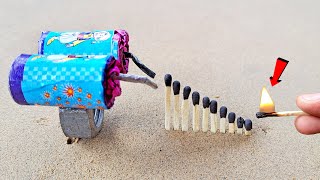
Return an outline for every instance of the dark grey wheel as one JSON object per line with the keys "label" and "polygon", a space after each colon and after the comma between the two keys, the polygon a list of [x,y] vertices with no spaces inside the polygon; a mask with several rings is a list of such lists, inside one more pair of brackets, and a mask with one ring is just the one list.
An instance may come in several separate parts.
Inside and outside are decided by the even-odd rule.
{"label": "dark grey wheel", "polygon": [[101,130],[103,125],[104,115],[104,110],[94,109],[89,109],[85,110],[83,109],[63,108],[59,108],[59,114],[61,127],[64,133],[67,137],[76,138],[92,138],[96,136]]}

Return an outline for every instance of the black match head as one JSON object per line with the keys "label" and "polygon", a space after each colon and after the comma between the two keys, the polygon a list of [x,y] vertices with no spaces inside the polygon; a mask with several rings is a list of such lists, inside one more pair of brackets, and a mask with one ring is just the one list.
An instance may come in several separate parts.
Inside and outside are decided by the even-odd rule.
{"label": "black match head", "polygon": [[172,82],[172,76],[170,74],[166,74],[164,77],[165,85],[168,87],[170,87]]}
{"label": "black match head", "polygon": [[183,92],[183,98],[184,100],[188,99],[191,92],[191,88],[189,86],[185,86],[187,87],[184,87]]}
{"label": "black match head", "polygon": [[220,108],[220,118],[226,118],[227,112],[227,107],[223,106]]}
{"label": "black match head", "polygon": [[261,112],[257,112],[256,115],[257,118],[263,118],[267,117],[266,114],[267,113]]}
{"label": "black match head", "polygon": [[245,129],[248,131],[250,131],[252,128],[252,121],[250,119],[246,119],[244,122]]}
{"label": "black match head", "polygon": [[200,98],[200,94],[196,91],[192,93],[192,97],[193,105],[196,106],[194,105],[199,105]]}
{"label": "black match head", "polygon": [[210,102],[210,112],[214,114],[218,113],[217,112],[217,101],[213,100]]}
{"label": "black match head", "polygon": [[178,95],[180,92],[180,82],[178,81],[174,81],[173,84],[173,89],[174,95]]}
{"label": "black match head", "polygon": [[209,108],[210,102],[210,101],[209,97],[204,97],[203,100],[203,108]]}
{"label": "black match head", "polygon": [[230,123],[234,123],[235,121],[236,114],[234,112],[230,112],[228,115],[229,124]]}
{"label": "black match head", "polygon": [[243,128],[244,123],[244,119],[242,117],[238,117],[237,120],[237,127],[239,128]]}

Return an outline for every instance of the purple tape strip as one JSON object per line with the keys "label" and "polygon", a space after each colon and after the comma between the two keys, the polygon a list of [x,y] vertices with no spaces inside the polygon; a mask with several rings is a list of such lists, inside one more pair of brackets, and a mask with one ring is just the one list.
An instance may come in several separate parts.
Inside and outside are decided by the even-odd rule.
{"label": "purple tape strip", "polygon": [[24,69],[26,62],[30,56],[31,55],[21,54],[20,56],[16,58],[12,65],[11,72],[10,70],[9,77],[9,89],[11,93],[11,95],[15,102],[21,105],[28,105],[28,103],[26,101],[21,88],[21,83],[23,79],[23,75]]}
{"label": "purple tape strip", "polygon": [[42,54],[41,55],[43,54],[44,46],[44,41],[46,37],[49,33],[51,31],[45,31],[43,32],[42,32],[41,36],[38,42],[38,54]]}

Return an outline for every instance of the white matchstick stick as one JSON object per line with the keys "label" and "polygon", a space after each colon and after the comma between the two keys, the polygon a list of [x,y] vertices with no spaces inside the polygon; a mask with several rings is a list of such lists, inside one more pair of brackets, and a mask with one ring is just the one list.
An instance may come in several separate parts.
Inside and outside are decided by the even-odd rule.
{"label": "white matchstick stick", "polygon": [[210,113],[211,127],[211,131],[212,133],[216,133],[218,129],[219,125],[217,113],[217,101],[213,100],[210,103]]}
{"label": "white matchstick stick", "polygon": [[226,122],[227,108],[224,106],[223,105],[220,109],[220,132],[222,133],[226,133]]}
{"label": "white matchstick stick", "polygon": [[208,131],[208,127],[209,111],[210,99],[208,97],[204,97],[203,100],[203,109],[202,124],[202,130],[203,132],[207,132]]}
{"label": "white matchstick stick", "polygon": [[200,120],[199,103],[200,99],[200,95],[197,91],[193,92],[192,96],[193,106],[193,130],[194,132],[198,132],[200,128],[199,122]]}
{"label": "white matchstick stick", "polygon": [[174,100],[174,117],[173,126],[174,130],[179,130],[180,124],[180,82],[178,81],[174,81],[173,84]]}
{"label": "white matchstick stick", "polygon": [[188,131],[189,127],[189,116],[190,108],[189,101],[189,97],[191,90],[192,89],[188,86],[186,86],[185,88],[184,86],[183,93],[183,100],[181,110],[182,108],[182,121],[181,125],[182,127],[182,131]]}
{"label": "white matchstick stick", "polygon": [[234,112],[230,112],[228,115],[228,119],[229,123],[228,122],[229,126],[229,132],[230,134],[234,134],[235,132],[235,118],[236,116]]}
{"label": "white matchstick stick", "polygon": [[170,130],[171,113],[171,90],[172,76],[170,74],[166,74],[164,78],[166,88],[165,86],[165,128],[166,130]]}

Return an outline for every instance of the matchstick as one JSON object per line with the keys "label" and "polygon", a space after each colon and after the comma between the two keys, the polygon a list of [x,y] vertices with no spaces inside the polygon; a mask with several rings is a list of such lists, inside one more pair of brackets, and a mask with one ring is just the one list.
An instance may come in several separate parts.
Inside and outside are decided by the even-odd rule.
{"label": "matchstick", "polygon": [[210,110],[211,114],[210,112],[211,126],[211,131],[212,133],[216,133],[218,129],[219,125],[217,114],[217,101],[213,100],[210,103]]}
{"label": "matchstick", "polygon": [[194,132],[198,132],[200,128],[199,122],[200,116],[199,107],[200,95],[197,91],[193,92],[192,96],[193,106],[193,130]]}
{"label": "matchstick", "polygon": [[302,111],[285,111],[283,112],[269,112],[271,113],[263,112],[257,112],[256,115],[257,118],[274,117],[278,117],[291,116],[297,116],[310,115]]}
{"label": "matchstick", "polygon": [[238,134],[242,135],[243,131],[243,129],[244,119],[242,117],[238,117],[237,120],[237,134]]}
{"label": "matchstick", "polygon": [[174,81],[173,84],[174,100],[174,117],[173,126],[174,130],[179,130],[180,122],[180,82],[178,81]]}
{"label": "matchstick", "polygon": [[253,133],[251,133],[252,125],[252,121],[250,119],[246,119],[244,122],[245,131],[245,135],[248,136],[249,136]]}
{"label": "matchstick", "polygon": [[189,127],[189,113],[190,109],[189,100],[188,100],[191,90],[192,89],[188,86],[186,86],[185,88],[184,86],[183,92],[183,96],[182,109],[181,107],[182,111],[182,131],[188,131]]}
{"label": "matchstick", "polygon": [[138,83],[145,84],[149,86],[154,89],[157,89],[158,87],[156,83],[155,83],[151,80],[146,77],[137,75],[124,74],[120,73],[118,75],[114,74],[111,75],[111,78],[115,80],[125,81],[127,82]]}
{"label": "matchstick", "polygon": [[203,109],[202,124],[202,130],[203,132],[207,132],[208,131],[208,127],[209,111],[210,99],[208,97],[204,97],[203,100]]}
{"label": "matchstick", "polygon": [[223,105],[220,109],[220,132],[222,133],[226,133],[226,122],[227,108],[224,106]]}
{"label": "matchstick", "polygon": [[166,74],[164,78],[166,88],[165,86],[165,128],[166,130],[170,130],[171,113],[171,90],[172,76],[170,74]]}
{"label": "matchstick", "polygon": [[230,112],[228,115],[229,127],[229,133],[234,134],[235,132],[235,118],[236,116],[234,112]]}

